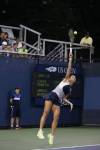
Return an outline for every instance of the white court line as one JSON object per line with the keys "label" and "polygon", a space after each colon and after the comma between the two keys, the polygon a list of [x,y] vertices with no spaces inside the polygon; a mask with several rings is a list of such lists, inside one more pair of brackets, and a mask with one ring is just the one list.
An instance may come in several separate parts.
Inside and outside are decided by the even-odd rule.
{"label": "white court line", "polygon": [[94,146],[92,147],[96,146],[100,146],[100,144],[96,144],[92,145],[89,145],[77,146],[64,147],[60,147],[56,148],[58,147],[54,148],[52,148],[44,149],[46,148],[42,149],[31,149],[34,150],[54,150],[59,149],[57,150],[62,149],[69,148],[70,149],[75,148],[79,148],[90,147]]}

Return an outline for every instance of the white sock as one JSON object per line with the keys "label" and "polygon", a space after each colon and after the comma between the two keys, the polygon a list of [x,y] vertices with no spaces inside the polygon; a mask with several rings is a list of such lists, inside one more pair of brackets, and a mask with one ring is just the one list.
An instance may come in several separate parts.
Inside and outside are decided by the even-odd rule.
{"label": "white sock", "polygon": [[43,132],[42,128],[40,128],[39,131],[42,132]]}
{"label": "white sock", "polygon": [[13,128],[13,125],[10,126]]}

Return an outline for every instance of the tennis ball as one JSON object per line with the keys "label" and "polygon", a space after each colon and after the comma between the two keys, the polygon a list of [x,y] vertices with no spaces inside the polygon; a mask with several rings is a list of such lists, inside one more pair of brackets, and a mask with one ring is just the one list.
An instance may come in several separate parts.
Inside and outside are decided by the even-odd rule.
{"label": "tennis ball", "polygon": [[77,31],[74,31],[74,34],[77,35]]}

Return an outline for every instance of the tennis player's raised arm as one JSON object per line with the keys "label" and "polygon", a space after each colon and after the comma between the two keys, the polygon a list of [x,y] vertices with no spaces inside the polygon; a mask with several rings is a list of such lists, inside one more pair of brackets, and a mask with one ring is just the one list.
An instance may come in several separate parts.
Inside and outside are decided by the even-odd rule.
{"label": "tennis player's raised arm", "polygon": [[72,65],[73,55],[71,54],[69,54],[69,59],[67,71],[65,77],[65,78],[69,77],[72,71]]}

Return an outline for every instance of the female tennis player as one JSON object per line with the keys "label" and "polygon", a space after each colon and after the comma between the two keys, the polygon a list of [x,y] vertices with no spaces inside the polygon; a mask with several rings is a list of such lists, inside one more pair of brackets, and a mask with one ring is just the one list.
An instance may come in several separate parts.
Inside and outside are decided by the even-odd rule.
{"label": "female tennis player", "polygon": [[72,61],[73,55],[72,57],[72,53],[70,50],[69,57],[68,68],[64,79],[59,83],[55,89],[51,91],[48,95],[44,97],[45,102],[44,109],[42,116],[40,120],[40,127],[38,131],[37,136],[40,139],[45,139],[43,132],[43,128],[45,124],[47,117],[50,111],[52,110],[53,114],[53,119],[51,127],[51,132],[52,133],[48,134],[48,140],[49,144],[53,144],[54,140],[55,130],[58,124],[58,122],[60,114],[60,106],[65,104],[70,105],[72,111],[73,107],[73,105],[69,100],[69,98],[71,90],[71,86],[76,82],[76,78],[75,75],[72,74]]}

